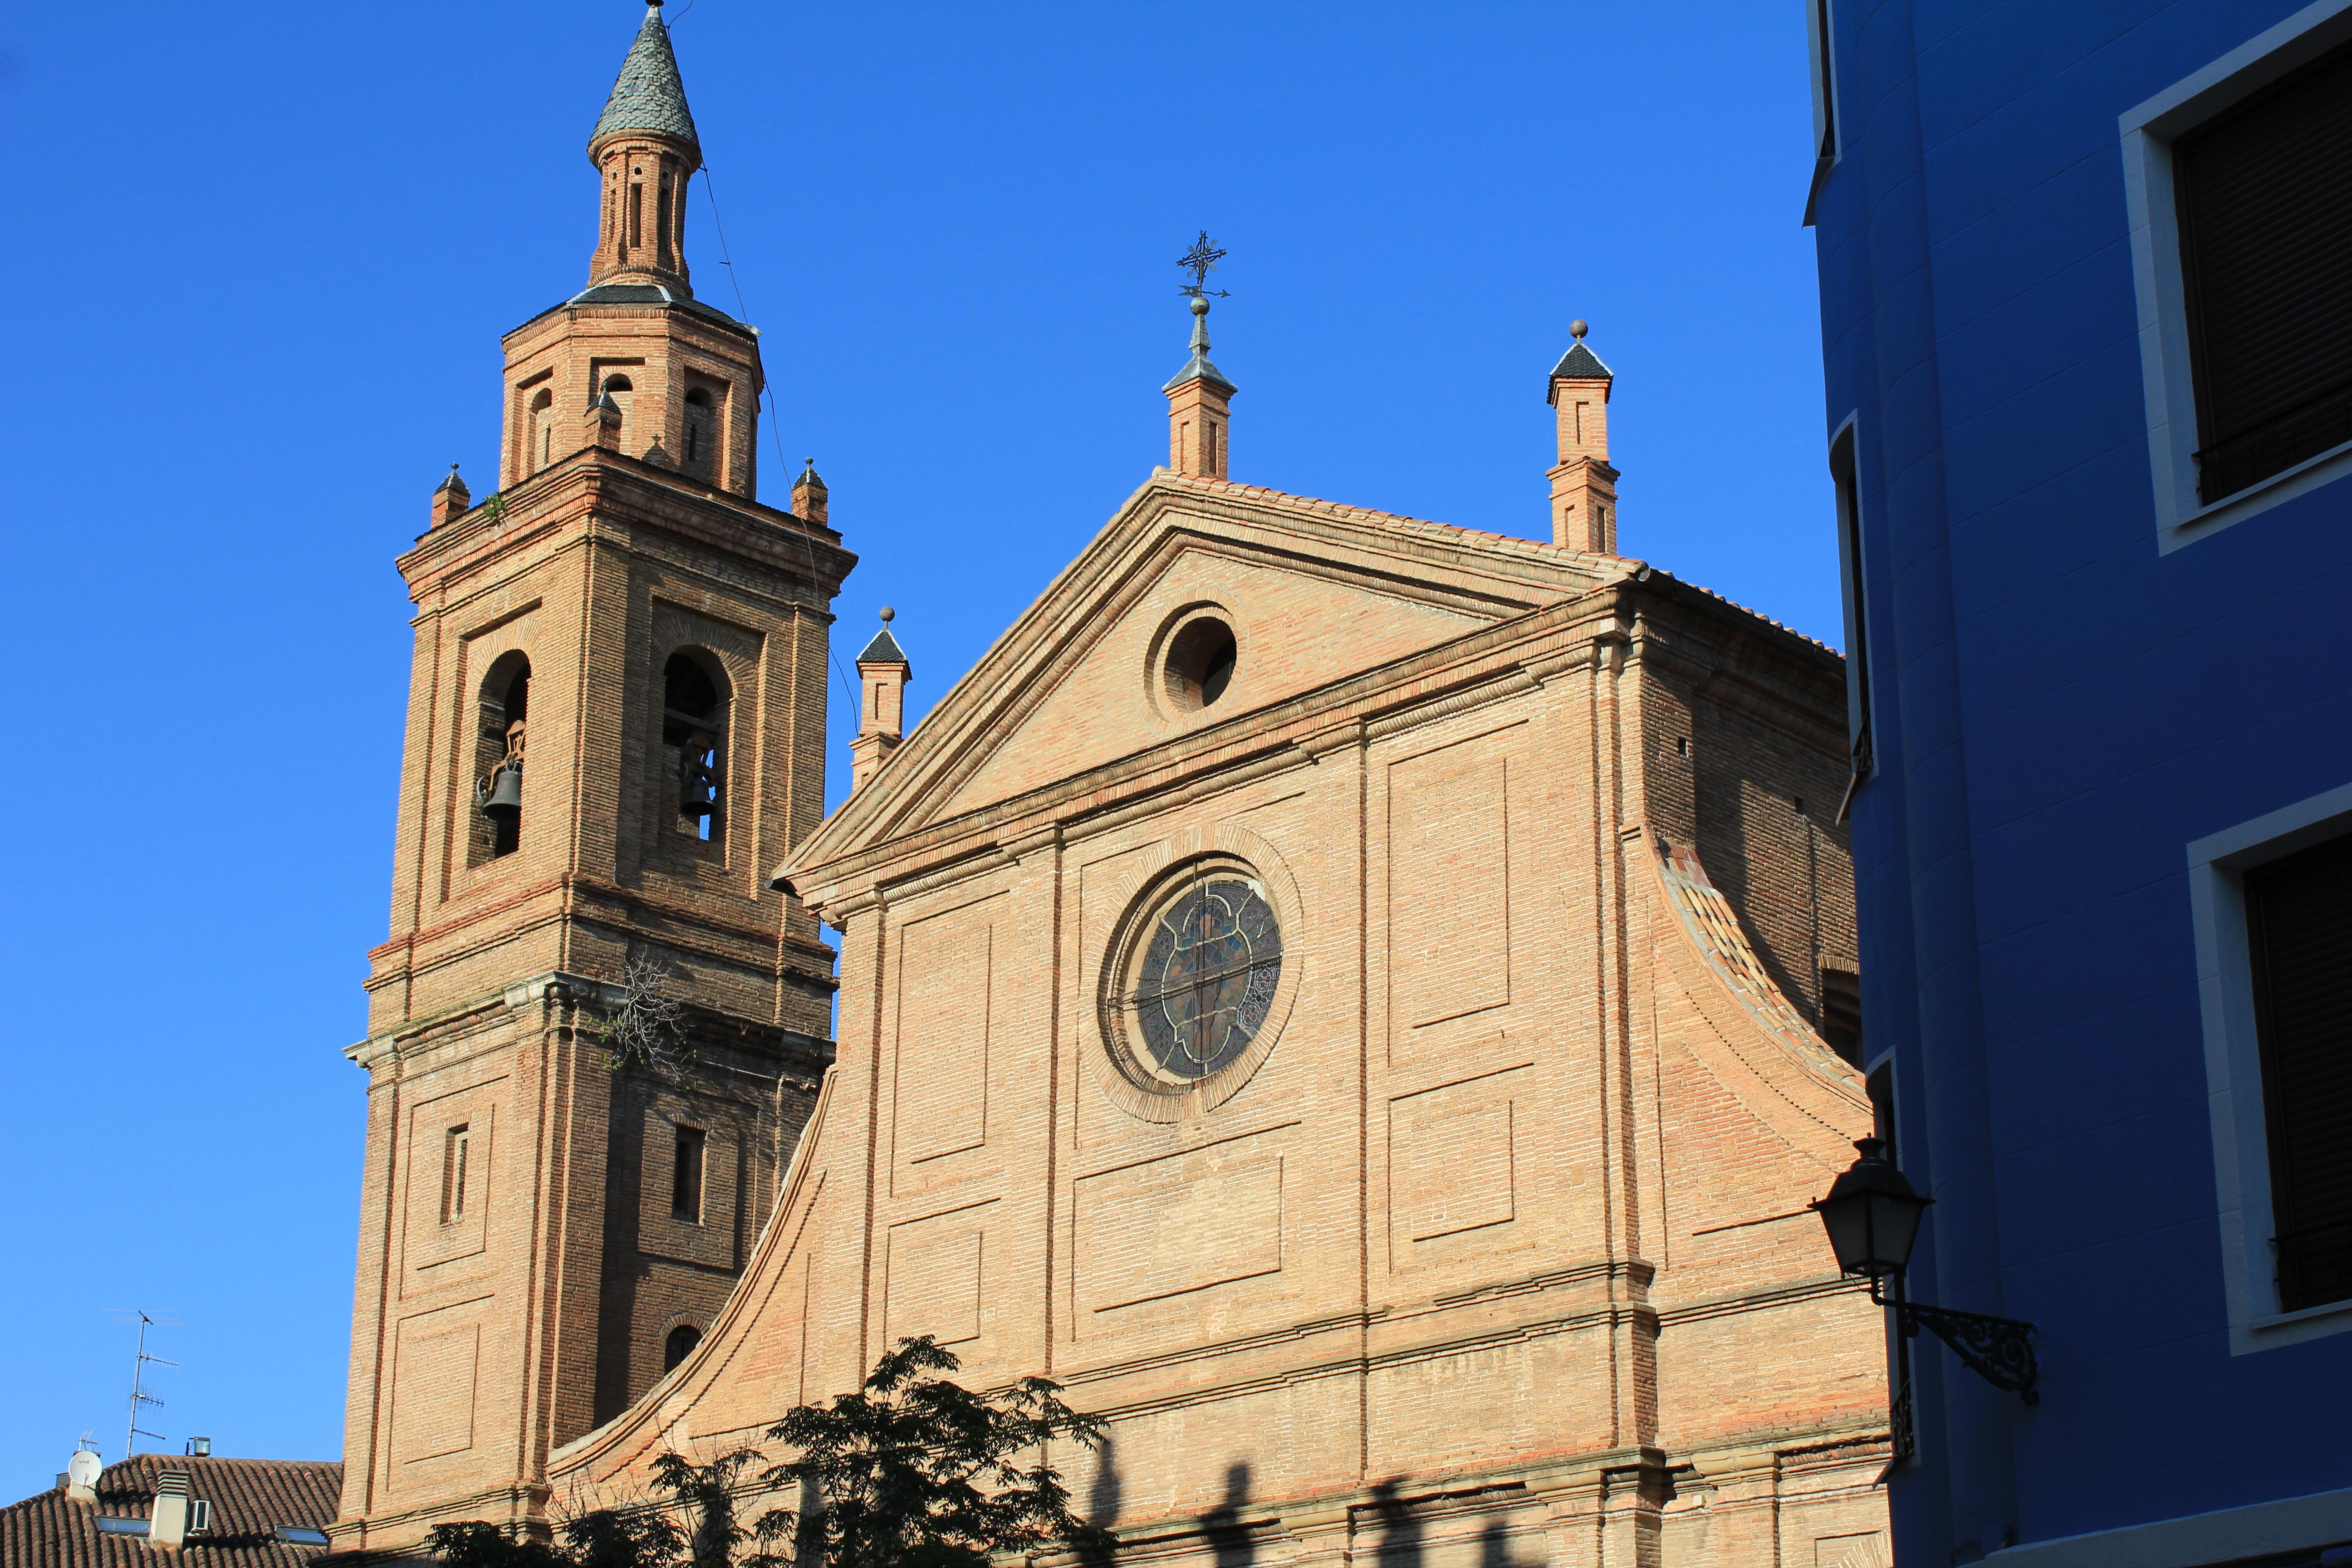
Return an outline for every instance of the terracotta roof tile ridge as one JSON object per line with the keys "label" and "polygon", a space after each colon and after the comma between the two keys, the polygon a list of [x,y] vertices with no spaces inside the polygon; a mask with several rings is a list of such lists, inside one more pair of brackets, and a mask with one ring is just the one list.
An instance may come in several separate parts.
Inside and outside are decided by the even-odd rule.
{"label": "terracotta roof tile ridge", "polygon": [[1265,487],[1162,469],[1153,476],[1181,487],[1248,497],[1264,497],[1339,517],[1375,522],[1382,526],[1405,525],[1408,529],[1448,536],[1465,536],[1501,545],[1537,559],[1586,563],[1637,570],[1644,563],[1638,558],[1564,549],[1543,541],[1293,493]]}
{"label": "terracotta roof tile ridge", "polygon": [[1664,576],[1691,590],[1728,606],[1811,645],[1842,658],[1840,649],[1759,611],[1731,599],[1727,595],[1658,568],[1657,574]]}

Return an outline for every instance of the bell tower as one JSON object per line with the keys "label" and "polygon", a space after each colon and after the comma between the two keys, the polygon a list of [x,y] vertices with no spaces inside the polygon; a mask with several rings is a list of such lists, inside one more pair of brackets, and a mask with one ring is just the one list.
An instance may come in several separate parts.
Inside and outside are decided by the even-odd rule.
{"label": "bell tower", "polygon": [[412,1549],[438,1523],[478,1519],[539,1533],[549,1521],[548,1455],[626,1409],[694,1347],[740,1276],[829,1058],[833,957],[806,910],[767,889],[765,876],[822,818],[830,605],[855,561],[823,519],[761,505],[752,455],[762,369],[755,330],[694,299],[682,244],[685,190],[701,153],[657,0],[653,0],[587,148],[599,179],[598,237],[586,288],[507,334],[501,489],[478,503],[454,473],[433,492],[426,531],[397,563],[414,601],[414,658],[395,842],[390,940],[370,953],[368,1037],[347,1052],[368,1074],[367,1126],[339,1552]]}

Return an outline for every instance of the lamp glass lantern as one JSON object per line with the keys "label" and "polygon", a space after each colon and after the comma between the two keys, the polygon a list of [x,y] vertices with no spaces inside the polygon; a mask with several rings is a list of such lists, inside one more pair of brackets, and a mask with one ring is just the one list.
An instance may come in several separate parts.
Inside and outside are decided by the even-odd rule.
{"label": "lamp glass lantern", "polygon": [[1855,1142],[1859,1158],[1838,1177],[1828,1194],[1809,1205],[1821,1216],[1842,1272],[1876,1280],[1902,1274],[1906,1268],[1925,1207],[1936,1200],[1917,1194],[1896,1167],[1886,1159],[1885,1142],[1874,1137]]}

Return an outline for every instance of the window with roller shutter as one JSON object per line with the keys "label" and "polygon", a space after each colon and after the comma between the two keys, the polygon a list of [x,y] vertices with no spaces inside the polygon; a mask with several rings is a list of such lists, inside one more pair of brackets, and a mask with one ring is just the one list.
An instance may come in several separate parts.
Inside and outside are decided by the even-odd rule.
{"label": "window with roller shutter", "polygon": [[2336,47],[2175,142],[2173,168],[2198,423],[2199,500],[2210,504],[2352,440],[2352,44]]}
{"label": "window with roller shutter", "polygon": [[2352,1298],[2352,836],[2347,836],[2249,871],[2245,883],[2268,1134],[2280,1307],[2288,1311]]}

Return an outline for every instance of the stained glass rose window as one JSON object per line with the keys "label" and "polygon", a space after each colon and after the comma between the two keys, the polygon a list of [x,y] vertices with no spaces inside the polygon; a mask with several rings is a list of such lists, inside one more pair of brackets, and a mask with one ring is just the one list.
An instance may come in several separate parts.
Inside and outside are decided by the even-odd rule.
{"label": "stained glass rose window", "polygon": [[1212,873],[1182,886],[1150,922],[1130,988],[1123,1000],[1139,1066],[1171,1086],[1188,1086],[1240,1058],[1265,1023],[1282,971],[1282,939],[1275,913],[1253,883],[1228,873]]}

